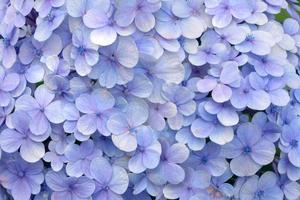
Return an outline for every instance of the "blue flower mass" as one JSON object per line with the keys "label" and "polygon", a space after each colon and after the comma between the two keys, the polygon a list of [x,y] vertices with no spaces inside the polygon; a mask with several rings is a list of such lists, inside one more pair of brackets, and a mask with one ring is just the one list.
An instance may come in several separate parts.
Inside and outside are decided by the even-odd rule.
{"label": "blue flower mass", "polygon": [[296,0],[0,0],[0,200],[210,200],[300,200],[300,1]]}

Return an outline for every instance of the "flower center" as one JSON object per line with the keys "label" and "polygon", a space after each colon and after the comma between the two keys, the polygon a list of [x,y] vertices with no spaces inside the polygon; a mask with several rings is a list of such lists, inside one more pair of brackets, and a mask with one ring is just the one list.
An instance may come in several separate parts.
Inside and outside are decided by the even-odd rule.
{"label": "flower center", "polygon": [[84,55],[84,54],[86,50],[84,46],[79,46],[77,50],[78,50],[79,55]]}
{"label": "flower center", "polygon": [[208,158],[205,156],[201,158],[201,164],[206,164],[208,162]]}
{"label": "flower center", "polygon": [[250,90],[247,88],[246,88],[242,91],[246,94],[248,94]]}
{"label": "flower center", "polygon": [[251,153],[252,149],[251,151],[251,147],[247,146],[243,148],[243,152],[246,154],[247,154]]}
{"label": "flower center", "polygon": [[298,146],[298,141],[294,139],[291,141],[290,140],[290,144],[292,148],[297,148]]}
{"label": "flower center", "polygon": [[46,18],[47,21],[49,22],[53,22],[53,21],[55,17],[56,16],[51,13],[49,13]]}
{"label": "flower center", "polygon": [[252,43],[254,40],[255,39],[253,35],[249,34],[251,35],[249,35],[246,37],[246,41]]}
{"label": "flower center", "polygon": [[3,41],[4,45],[6,48],[10,46],[10,39],[8,38],[4,38]]}
{"label": "flower center", "polygon": [[21,178],[23,178],[25,175],[26,174],[22,171],[20,171],[16,174]]}
{"label": "flower center", "polygon": [[260,198],[264,196],[264,191],[260,190],[256,192],[255,196],[258,198]]}
{"label": "flower center", "polygon": [[35,53],[37,57],[41,57],[42,55],[42,50],[41,49],[37,49],[36,48]]}

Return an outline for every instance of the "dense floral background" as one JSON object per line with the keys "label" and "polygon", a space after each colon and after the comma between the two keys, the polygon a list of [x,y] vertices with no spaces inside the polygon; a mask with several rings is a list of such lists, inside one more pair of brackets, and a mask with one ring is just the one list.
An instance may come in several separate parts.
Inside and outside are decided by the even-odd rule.
{"label": "dense floral background", "polygon": [[297,0],[0,0],[0,200],[162,200],[169,199],[192,200],[300,200],[300,65],[299,61],[300,49],[300,6]]}

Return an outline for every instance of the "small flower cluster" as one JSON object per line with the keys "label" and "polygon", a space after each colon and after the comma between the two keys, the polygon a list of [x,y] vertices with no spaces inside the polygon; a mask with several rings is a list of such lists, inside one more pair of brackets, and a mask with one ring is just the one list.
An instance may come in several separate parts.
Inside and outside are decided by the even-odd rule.
{"label": "small flower cluster", "polygon": [[[297,0],[0,0],[0,199],[29,200],[143,200],[157,199],[204,200],[227,200],[231,199],[246,200],[295,200],[300,198],[300,60],[300,30]],[[276,21],[276,16],[284,8],[292,17],[280,22]]]}

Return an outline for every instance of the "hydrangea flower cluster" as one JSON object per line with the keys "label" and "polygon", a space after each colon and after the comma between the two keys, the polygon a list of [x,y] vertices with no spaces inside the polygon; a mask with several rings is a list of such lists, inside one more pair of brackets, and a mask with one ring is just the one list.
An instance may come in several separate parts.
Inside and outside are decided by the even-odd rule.
{"label": "hydrangea flower cluster", "polygon": [[[292,0],[0,0],[0,199],[27,200],[163,200],[168,199],[191,200],[300,200],[300,23],[298,0]],[[276,21],[276,15],[284,8],[291,16],[282,22]]]}

